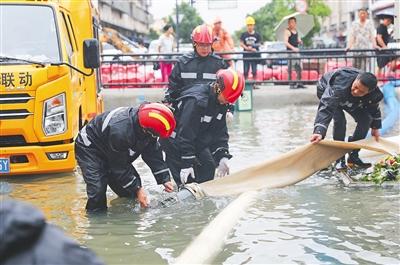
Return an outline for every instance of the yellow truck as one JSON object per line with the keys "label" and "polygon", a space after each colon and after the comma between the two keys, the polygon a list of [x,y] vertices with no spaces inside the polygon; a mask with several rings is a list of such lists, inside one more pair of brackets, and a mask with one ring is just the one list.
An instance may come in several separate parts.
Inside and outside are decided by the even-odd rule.
{"label": "yellow truck", "polygon": [[90,0],[56,0],[52,1],[38,0],[0,0],[0,175],[64,172],[73,170],[76,165],[74,150],[74,140],[80,128],[87,122],[103,110],[98,69],[100,62],[98,36],[98,20],[96,11]]}

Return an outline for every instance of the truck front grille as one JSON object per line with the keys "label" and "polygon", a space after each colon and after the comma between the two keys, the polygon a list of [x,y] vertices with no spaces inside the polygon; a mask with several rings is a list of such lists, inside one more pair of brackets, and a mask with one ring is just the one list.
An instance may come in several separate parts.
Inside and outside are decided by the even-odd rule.
{"label": "truck front grille", "polygon": [[21,93],[19,94],[0,94],[0,104],[8,104],[25,103],[29,101],[29,100],[35,98],[26,93]]}
{"label": "truck front grille", "polygon": [[16,109],[14,110],[0,110],[0,120],[19,119],[25,119],[27,116],[32,115],[34,114],[25,109]]}
{"label": "truck front grille", "polygon": [[24,137],[21,135],[11,135],[7,136],[0,136],[0,147],[5,147],[18,146],[22,146],[26,145],[26,141]]}

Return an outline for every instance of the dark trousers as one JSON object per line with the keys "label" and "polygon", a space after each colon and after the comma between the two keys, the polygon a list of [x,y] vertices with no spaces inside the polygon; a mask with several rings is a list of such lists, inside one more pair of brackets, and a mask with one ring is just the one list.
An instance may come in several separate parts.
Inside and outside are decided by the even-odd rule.
{"label": "dark trousers", "polygon": [[[82,172],[83,177],[86,184],[86,188],[88,200],[87,199],[86,209],[92,212],[103,211],[107,209],[107,202],[106,195],[107,185],[120,197],[126,197],[135,198],[136,194],[130,189],[125,188],[113,178],[113,176],[109,174],[109,168],[106,161],[98,153],[96,149],[82,145],[78,143],[75,143],[75,152],[77,161]],[[135,170],[137,178],[139,175]]]}
{"label": "dark trousers", "polygon": [[298,60],[289,60],[288,63],[288,79],[291,80],[292,80],[292,75],[293,67],[296,73],[296,80],[301,80],[301,68],[300,61]]}
{"label": "dark trousers", "polygon": [[249,60],[245,60],[243,61],[244,69],[244,76],[246,80],[248,77],[248,73],[250,69],[250,65],[254,81],[256,79],[257,71],[257,61]]}
{"label": "dark trousers", "polygon": [[[195,175],[195,179],[189,178],[187,183],[195,182],[200,183],[208,181],[214,179],[215,172],[216,166],[214,159],[209,148],[206,148],[196,154],[196,156],[198,163],[194,167]],[[177,148],[167,141],[161,141],[162,147],[166,154],[166,162],[176,183],[179,187],[182,184],[180,178],[180,172],[182,168],[183,164],[181,159],[181,155]]]}
{"label": "dark trousers", "polygon": [[[372,117],[366,110],[362,109],[357,109],[353,111],[346,111],[353,117],[357,124],[352,136],[348,138],[350,142],[360,140],[366,138],[372,121]],[[333,118],[334,123],[333,132],[333,140],[343,141],[345,140],[346,130],[346,123],[347,123],[344,112],[345,111],[342,107],[338,107],[335,112]],[[356,149],[355,152],[359,152]]]}

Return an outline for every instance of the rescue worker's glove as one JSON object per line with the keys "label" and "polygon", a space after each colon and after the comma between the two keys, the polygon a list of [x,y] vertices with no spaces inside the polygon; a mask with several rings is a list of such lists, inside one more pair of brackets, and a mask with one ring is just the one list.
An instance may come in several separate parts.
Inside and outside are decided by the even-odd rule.
{"label": "rescue worker's glove", "polygon": [[227,175],[229,175],[229,167],[228,163],[229,159],[225,157],[224,157],[220,160],[218,168],[217,169],[216,175],[218,178],[223,177]]}
{"label": "rescue worker's glove", "polygon": [[185,168],[181,169],[180,174],[181,183],[184,184],[186,184],[188,180],[189,175],[190,176],[194,179],[195,179],[195,176],[193,167],[189,167],[191,168]]}
{"label": "rescue worker's glove", "polygon": [[232,123],[234,118],[234,116],[232,112],[228,111],[227,113],[226,111],[226,120],[228,124]]}

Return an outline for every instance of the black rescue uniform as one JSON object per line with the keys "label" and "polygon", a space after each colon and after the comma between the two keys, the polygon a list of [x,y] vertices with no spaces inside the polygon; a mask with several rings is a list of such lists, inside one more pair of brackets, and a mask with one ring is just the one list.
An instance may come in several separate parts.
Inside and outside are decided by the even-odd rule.
{"label": "black rescue uniform", "polygon": [[199,56],[196,52],[191,52],[180,57],[174,67],[169,78],[169,83],[167,91],[165,93],[165,101],[173,103],[178,99],[183,91],[191,87],[195,84],[206,84],[216,80],[216,72],[221,69],[227,69],[228,65],[222,58],[212,53],[210,55],[203,57]]}
{"label": "black rescue uniform", "polygon": [[[223,157],[230,158],[228,142],[229,138],[226,122],[226,113],[229,106],[218,104],[217,96],[213,91],[209,84],[197,84],[182,92],[181,97],[177,99],[177,107],[174,114],[177,122],[176,129],[168,139],[160,139],[160,142],[166,154],[166,160],[176,183],[181,185],[180,174],[181,169],[194,167],[196,179],[194,181],[198,183],[205,182],[214,178],[216,166]],[[194,180],[189,178],[188,184]]]}
{"label": "black rescue uniform", "polygon": [[354,97],[351,93],[351,88],[353,83],[361,71],[354,68],[342,68],[335,71],[324,74],[319,81],[317,85],[317,95],[320,100],[317,114],[314,125],[314,134],[321,134],[324,138],[328,127],[332,117],[334,121],[333,136],[334,140],[345,141],[346,121],[344,111],[348,112],[355,120],[357,124],[356,128],[352,136],[348,140],[353,141],[364,139],[367,135],[369,128],[377,129],[381,129],[381,114],[379,106],[379,102],[383,99],[383,95],[378,87],[363,97]]}
{"label": "black rescue uniform", "polygon": [[138,122],[138,108],[128,107],[121,107],[97,116],[84,127],[81,130],[76,140],[75,146],[76,158],[80,167],[87,186],[88,201],[86,207],[87,210],[103,210],[107,208],[106,195],[107,184],[119,197],[135,197],[138,189],[142,186],[140,176],[132,164],[140,155],[144,161],[150,168],[158,184],[163,184],[170,181],[170,174],[167,166],[163,159],[161,150],[156,138],[144,133]]}
{"label": "black rescue uniform", "polygon": [[67,237],[61,229],[51,224],[47,223],[42,212],[41,212],[31,205],[13,200],[5,200],[1,202],[0,213],[0,264],[5,265],[40,265],[70,264],[81,265],[103,265],[104,263],[90,250],[81,246],[71,238]]}

